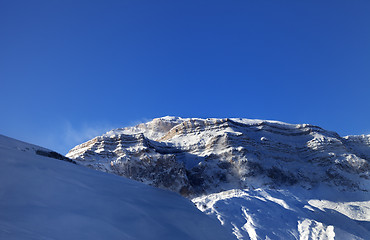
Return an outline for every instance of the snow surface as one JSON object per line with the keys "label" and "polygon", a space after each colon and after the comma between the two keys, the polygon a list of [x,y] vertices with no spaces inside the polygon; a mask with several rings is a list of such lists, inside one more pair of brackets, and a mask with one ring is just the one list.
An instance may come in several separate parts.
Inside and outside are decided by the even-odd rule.
{"label": "snow surface", "polygon": [[309,191],[301,188],[287,188],[283,190],[261,189],[244,189],[246,190],[236,189],[196,198],[193,201],[199,209],[219,220],[221,224],[230,230],[237,239],[298,239],[302,240],[315,239],[326,239],[330,240],[337,239],[370,239],[370,201],[368,193],[360,192],[341,192],[326,188],[318,189]]}
{"label": "snow surface", "polygon": [[196,209],[190,201],[174,193],[158,189],[121,177],[97,171],[56,159],[36,155],[35,150],[46,149],[19,141],[0,135],[0,239],[124,239],[230,239],[230,236],[217,222]]}

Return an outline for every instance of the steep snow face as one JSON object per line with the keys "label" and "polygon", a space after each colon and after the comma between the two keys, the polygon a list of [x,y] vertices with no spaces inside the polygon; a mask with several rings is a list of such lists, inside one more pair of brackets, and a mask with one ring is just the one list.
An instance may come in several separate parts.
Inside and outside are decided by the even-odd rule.
{"label": "steep snow face", "polygon": [[219,220],[237,239],[299,239],[303,240],[320,239],[330,240],[339,239],[370,239],[370,204],[368,193],[359,192],[353,193],[340,192],[325,188],[317,191],[308,191],[301,188],[287,188],[283,190],[261,189],[250,190],[246,190],[236,189],[196,198],[193,201],[199,209]]}
{"label": "steep snow face", "polygon": [[[67,162],[68,159],[56,159],[46,155],[50,150],[22,142],[0,135],[0,239],[165,239],[230,239],[230,235],[214,220],[197,210],[191,202],[174,193],[154,188],[144,184],[124,178],[89,169]],[[45,154],[36,154],[39,149]]]}
{"label": "steep snow face", "polygon": [[362,158],[368,160],[366,161],[370,161],[370,135],[361,135],[357,136],[348,136],[344,137],[344,141],[348,149],[349,149],[357,155]]}
{"label": "steep snow face", "polygon": [[308,189],[323,183],[344,190],[369,190],[369,151],[370,147],[369,136],[351,136],[343,138],[334,132],[327,131],[319,127],[307,124],[289,124],[276,121],[241,119],[211,119],[164,117],[129,128],[113,130],[103,136],[95,138],[72,149],[67,155],[79,163],[97,169],[118,174],[156,186],[173,190],[187,196],[196,196],[238,188],[256,188],[266,186],[274,188],[284,186],[298,185]]}

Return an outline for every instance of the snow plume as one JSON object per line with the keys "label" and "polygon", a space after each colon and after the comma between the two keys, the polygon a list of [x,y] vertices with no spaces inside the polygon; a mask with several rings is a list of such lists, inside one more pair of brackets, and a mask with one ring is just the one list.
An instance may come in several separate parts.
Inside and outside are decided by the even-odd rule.
{"label": "snow plume", "polygon": [[70,148],[75,145],[102,134],[106,132],[110,129],[114,128],[111,124],[105,123],[85,123],[81,125],[83,126],[77,126],[68,121],[67,120],[62,128],[63,130],[61,139],[63,148],[64,148],[62,153],[67,153]]}

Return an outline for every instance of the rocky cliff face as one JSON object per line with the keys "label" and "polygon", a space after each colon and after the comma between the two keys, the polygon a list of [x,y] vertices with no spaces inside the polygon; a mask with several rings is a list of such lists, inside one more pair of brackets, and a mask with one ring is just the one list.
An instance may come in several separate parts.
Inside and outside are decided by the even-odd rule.
{"label": "rocky cliff face", "polygon": [[196,196],[238,188],[254,188],[265,186],[272,188],[283,186],[298,185],[308,189],[322,183],[341,189],[369,190],[370,135],[340,137],[337,133],[325,130],[317,126],[306,124],[290,124],[274,121],[253,120],[245,119],[210,119],[165,117],[132,127],[113,130],[102,136],[97,137],[72,149],[66,156],[79,163],[96,169],[124,176],[159,187],[178,192],[186,196]]}

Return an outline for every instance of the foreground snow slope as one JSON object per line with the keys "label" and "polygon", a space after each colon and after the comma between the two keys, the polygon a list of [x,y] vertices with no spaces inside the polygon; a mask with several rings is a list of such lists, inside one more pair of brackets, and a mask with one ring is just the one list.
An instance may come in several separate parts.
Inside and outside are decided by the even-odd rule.
{"label": "foreground snow slope", "polygon": [[195,208],[191,202],[174,193],[158,189],[124,178],[88,169],[59,159],[47,157],[45,153],[52,151],[33,145],[25,143],[0,135],[0,239],[230,239],[218,222],[205,215]]}

